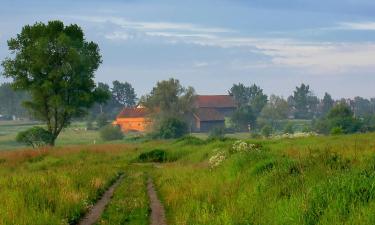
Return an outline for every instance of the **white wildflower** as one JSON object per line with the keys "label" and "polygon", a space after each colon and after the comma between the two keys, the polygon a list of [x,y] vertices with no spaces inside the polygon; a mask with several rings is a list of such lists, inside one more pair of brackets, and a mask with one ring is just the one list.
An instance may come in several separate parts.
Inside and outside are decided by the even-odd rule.
{"label": "white wildflower", "polygon": [[225,151],[217,151],[216,154],[211,157],[210,156],[209,163],[212,169],[213,168],[218,166],[226,159],[226,155]]}

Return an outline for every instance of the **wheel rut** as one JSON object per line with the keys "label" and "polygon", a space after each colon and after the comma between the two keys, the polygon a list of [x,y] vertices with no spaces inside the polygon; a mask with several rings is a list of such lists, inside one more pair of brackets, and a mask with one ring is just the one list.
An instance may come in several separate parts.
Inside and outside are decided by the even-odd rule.
{"label": "wheel rut", "polygon": [[148,178],[147,185],[147,190],[150,202],[151,213],[150,220],[150,225],[167,225],[166,223],[165,212],[164,208],[162,204],[158,198],[157,194],[155,190],[153,182],[151,178]]}
{"label": "wheel rut", "polygon": [[79,225],[90,225],[94,224],[98,221],[104,210],[106,206],[110,201],[116,188],[120,183],[124,177],[124,175],[121,175],[115,182],[115,183],[110,186],[104,193],[100,200],[92,207],[86,215],[82,218],[78,224]]}

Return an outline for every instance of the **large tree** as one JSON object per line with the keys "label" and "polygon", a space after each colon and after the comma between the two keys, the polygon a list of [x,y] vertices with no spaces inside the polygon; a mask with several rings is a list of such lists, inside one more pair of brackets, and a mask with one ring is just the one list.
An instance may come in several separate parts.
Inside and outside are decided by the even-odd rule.
{"label": "large tree", "polygon": [[246,86],[241,83],[237,84],[234,84],[230,90],[229,89],[229,94],[234,98],[239,107],[244,106],[246,105],[251,106],[253,114],[257,117],[267,102],[267,95],[264,94],[262,89],[258,86],[254,84],[248,87]]}
{"label": "large tree", "polygon": [[271,95],[269,101],[266,105],[262,110],[259,117],[258,118],[258,124],[261,126],[267,125],[271,125],[275,129],[278,124],[279,120],[284,120],[288,118],[289,111],[288,102],[283,98],[275,95]]}
{"label": "large tree", "polygon": [[150,110],[151,114],[150,116],[153,117],[153,128],[156,134],[157,133],[162,137],[160,134],[164,133],[164,129],[168,126],[170,130],[178,130],[176,127],[172,129],[170,126],[174,125],[178,125],[180,123],[175,123],[175,121],[180,121],[187,124],[190,124],[191,114],[194,110],[194,104],[196,95],[194,89],[191,87],[184,88],[180,83],[179,80],[172,78],[168,80],[159,81],[149,94],[142,97],[139,103],[144,106]]}
{"label": "large tree", "polygon": [[295,118],[300,119],[310,119],[314,117],[316,115],[317,111],[317,106],[319,102],[318,97],[314,96],[310,89],[309,85],[306,85],[302,83],[300,87],[296,87],[296,89],[293,94],[293,96],[289,99],[293,101],[289,101],[294,109],[294,114]]}
{"label": "large tree", "polygon": [[229,91],[229,95],[233,96],[234,99],[238,106],[240,107],[249,103],[249,98],[248,89],[250,89],[243,84],[241,83],[237,84],[233,84],[233,85]]}
{"label": "large tree", "polygon": [[177,79],[170,78],[169,80],[165,80],[157,82],[156,86],[152,90],[150,94],[143,96],[140,103],[150,110],[156,112],[158,116],[165,117],[179,117],[181,118],[186,116],[193,111],[193,106],[195,98],[195,90],[191,87],[184,88]]}
{"label": "large tree", "polygon": [[117,81],[113,81],[112,94],[113,97],[117,102],[123,106],[130,107],[134,106],[136,103],[137,98],[135,92],[135,91],[131,84],[127,82],[120,82],[116,80]]}
{"label": "large tree", "polygon": [[16,89],[28,91],[31,96],[30,100],[23,103],[35,117],[45,122],[48,130],[53,137],[50,144],[54,145],[55,141],[62,129],[70,123],[72,118],[83,116],[94,103],[105,100],[108,96],[103,92],[96,88],[94,80],[94,73],[98,68],[101,62],[101,57],[97,43],[86,41],[82,29],[77,25],[72,25],[66,26],[60,21],[51,21],[46,24],[42,23],[36,23],[33,25],[27,25],[23,27],[21,33],[8,41],[8,46],[12,56],[5,59],[2,64],[4,68],[4,76],[13,79],[12,87]]}
{"label": "large tree", "polygon": [[321,116],[325,116],[330,110],[333,106],[334,105],[334,101],[331,96],[331,95],[326,92],[322,100]]}

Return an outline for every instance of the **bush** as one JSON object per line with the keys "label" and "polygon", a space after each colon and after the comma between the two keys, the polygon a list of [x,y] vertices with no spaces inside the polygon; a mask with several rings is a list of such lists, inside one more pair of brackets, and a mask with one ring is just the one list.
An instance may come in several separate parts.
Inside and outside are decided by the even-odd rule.
{"label": "bush", "polygon": [[100,136],[103,140],[107,141],[116,140],[120,140],[124,138],[124,135],[119,126],[108,125],[100,129]]}
{"label": "bush", "polygon": [[97,117],[96,123],[97,121],[97,127],[100,128],[104,127],[104,126],[108,125],[108,119],[106,114],[102,113]]}
{"label": "bush", "polygon": [[330,132],[332,136],[333,135],[338,135],[343,134],[343,129],[340,127],[333,127]]}
{"label": "bush", "polygon": [[294,134],[294,128],[292,123],[287,123],[287,124],[284,129],[284,133],[290,134]]}
{"label": "bush", "polygon": [[153,150],[148,152],[142,153],[139,155],[138,160],[142,162],[165,162],[167,158],[167,153],[163,150],[159,149],[155,149]]}
{"label": "bush", "polygon": [[16,141],[22,143],[23,143],[34,148],[44,146],[42,145],[47,145],[52,144],[53,138],[52,134],[48,131],[40,127],[33,127],[25,131],[19,132],[16,137]]}
{"label": "bush", "polygon": [[181,143],[185,145],[200,145],[205,143],[205,141],[197,137],[191,136],[192,135],[187,135],[177,140],[176,143]]}
{"label": "bush", "polygon": [[162,121],[161,122],[158,129],[156,131],[154,135],[156,137],[165,139],[169,139],[178,138],[182,137],[188,133],[188,128],[187,123],[177,118],[169,118]]}
{"label": "bush", "polygon": [[210,130],[209,135],[209,139],[223,139],[225,135],[225,128],[223,127],[214,127],[214,128]]}
{"label": "bush", "polygon": [[272,136],[271,135],[273,131],[272,127],[269,125],[265,125],[261,130],[262,135],[266,137]]}

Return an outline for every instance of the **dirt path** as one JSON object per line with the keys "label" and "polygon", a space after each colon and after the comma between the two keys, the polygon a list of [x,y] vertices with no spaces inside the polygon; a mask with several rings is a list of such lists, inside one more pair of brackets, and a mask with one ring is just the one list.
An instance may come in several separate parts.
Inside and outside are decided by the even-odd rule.
{"label": "dirt path", "polygon": [[123,179],[124,175],[121,175],[113,185],[104,193],[102,197],[91,209],[85,216],[78,224],[79,225],[91,225],[95,223],[100,217],[104,210],[106,205],[108,204],[111,199],[113,195],[114,191],[121,181]]}
{"label": "dirt path", "polygon": [[150,219],[150,225],[166,225],[165,213],[164,208],[157,196],[153,183],[151,178],[148,179],[147,188],[148,194],[150,201],[151,214]]}

